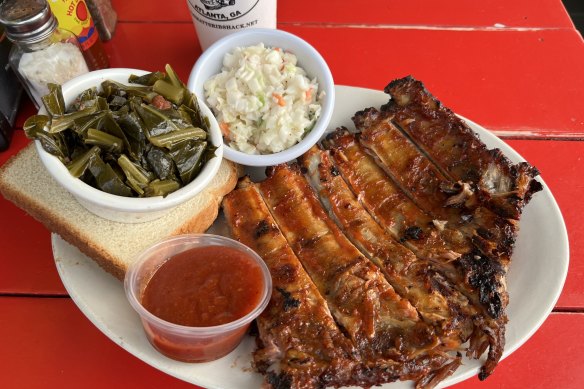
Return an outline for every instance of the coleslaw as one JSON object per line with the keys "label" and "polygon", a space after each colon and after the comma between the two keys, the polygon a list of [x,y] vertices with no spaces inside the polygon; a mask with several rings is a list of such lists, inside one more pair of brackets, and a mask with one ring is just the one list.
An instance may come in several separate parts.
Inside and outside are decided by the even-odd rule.
{"label": "coleslaw", "polygon": [[240,47],[225,55],[221,72],[205,82],[204,87],[206,101],[217,117],[226,144],[233,149],[249,154],[263,154],[276,153],[297,144],[313,127],[320,115],[323,92],[319,92],[319,87],[316,79],[309,79],[304,69],[298,66],[296,56],[279,48],[270,48],[261,43],[253,46]]}

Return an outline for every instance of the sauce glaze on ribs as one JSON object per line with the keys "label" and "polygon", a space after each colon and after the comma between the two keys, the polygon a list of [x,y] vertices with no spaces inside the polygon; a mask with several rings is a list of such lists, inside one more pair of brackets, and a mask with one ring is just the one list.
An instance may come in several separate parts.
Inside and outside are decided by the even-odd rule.
{"label": "sauce glaze on ribs", "polygon": [[436,164],[448,176],[454,181],[472,182],[477,187],[487,206],[503,217],[519,219],[522,209],[529,201],[534,193],[542,189],[541,184],[533,178],[539,174],[535,168],[525,162],[516,164],[511,163],[499,149],[488,149],[485,145],[464,121],[443,105],[427,91],[421,82],[411,77],[393,80],[383,91],[391,95],[391,100],[380,108],[394,115],[394,120]]}
{"label": "sauce glaze on ribs", "polygon": [[[359,132],[359,140],[369,153],[386,172],[397,186],[423,210],[436,219],[444,220],[446,228],[459,231],[467,238],[468,243],[476,247],[488,260],[502,264],[505,272],[510,259],[515,238],[517,221],[504,218],[482,206],[470,184],[452,181],[443,175],[439,170],[392,122],[393,115],[371,108],[355,114],[353,120]],[[506,292],[503,288],[504,273],[500,273],[498,282],[501,286],[499,293],[506,306]]]}
{"label": "sauce glaze on ribs", "polygon": [[468,340],[473,330],[472,317],[476,312],[467,312],[469,301],[453,287],[432,265],[429,261],[417,258],[413,252],[396,241],[380,226],[372,218],[359,202],[338,172],[327,152],[314,147],[300,158],[303,170],[331,218],[335,220],[346,235],[366,256],[382,270],[386,278],[397,292],[412,303],[425,321],[438,331],[442,343],[450,349],[456,349]]}
{"label": "sauce glaze on ribs", "polygon": [[[254,354],[254,367],[267,376],[266,385],[273,388],[319,388],[329,386],[357,385],[366,387],[396,380],[416,380],[418,388],[431,388],[455,370],[460,364],[460,356],[448,356],[433,333],[433,329],[420,320],[416,311],[409,302],[395,293],[376,267],[369,262],[327,221],[315,197],[308,207],[305,203],[306,213],[298,211],[297,202],[314,195],[298,171],[283,165],[272,168],[272,176],[260,184],[253,184],[247,178],[241,181],[238,188],[224,199],[223,208],[233,236],[259,253],[268,265],[273,279],[273,291],[270,303],[258,319],[259,337],[258,348]],[[311,217],[312,212],[325,219]],[[321,246],[320,252],[315,252],[314,246]],[[311,274],[311,279],[304,270],[305,266]],[[291,225],[297,225],[293,231],[287,228]],[[288,219],[284,224],[281,217]]]}
{"label": "sauce glaze on ribs", "polygon": [[223,208],[233,236],[259,253],[269,267],[274,282],[271,303],[258,319],[259,336],[253,358],[254,368],[266,376],[265,387],[278,389],[339,387],[354,385],[368,387],[398,380],[415,380],[417,388],[432,388],[461,365],[461,350],[471,359],[487,355],[478,377],[483,380],[493,371],[504,352],[507,296],[505,277],[510,262],[521,212],[534,193],[543,188],[534,178],[539,172],[527,163],[512,164],[498,149],[490,150],[466,124],[431,95],[418,80],[408,77],[391,82],[385,89],[393,98],[379,110],[372,107],[356,113],[353,120],[359,133],[352,134],[345,128],[338,129],[321,142],[323,148],[313,147],[295,163],[267,168],[267,179],[257,184],[244,177],[236,190],[224,198]]}
{"label": "sauce glaze on ribs", "polygon": [[[357,250],[326,214],[319,201],[298,169],[284,165],[278,165],[268,171],[268,178],[259,184],[260,191],[285,237],[328,304],[334,317],[365,358],[383,363],[387,360],[387,369],[395,369],[395,362],[405,361],[427,350],[433,350],[439,341],[431,328],[421,321],[416,310],[408,301],[397,294],[378,269]],[[398,366],[394,376],[400,377],[410,373],[401,371],[402,366]],[[442,363],[442,356],[438,354],[438,361]]]}
{"label": "sauce glaze on ribs", "polygon": [[[329,149],[337,169],[356,195],[359,200],[377,222],[395,239],[407,245],[420,258],[430,260],[436,268],[440,270],[461,293],[465,295],[482,314],[475,318],[475,325],[480,331],[473,332],[467,352],[467,356],[477,358],[488,348],[489,354],[482,375],[486,378],[492,371],[503,353],[505,326],[507,319],[504,313],[504,303],[506,299],[505,285],[503,281],[504,269],[500,264],[487,258],[471,245],[461,232],[437,224],[425,212],[420,209],[398,188],[360,144],[355,136],[342,128],[327,137],[323,144]],[[397,219],[403,227],[409,226],[403,232],[395,228]],[[390,206],[378,200],[391,198],[394,203]],[[416,234],[407,234],[411,230],[416,230]]]}
{"label": "sauce glaze on ribs", "polygon": [[357,367],[359,360],[356,350],[335,323],[325,301],[293,252],[274,221],[257,188],[247,179],[243,179],[236,190],[227,195],[223,201],[223,210],[233,237],[257,252],[266,263],[272,276],[273,289],[269,305],[257,320],[259,335],[253,361],[255,368],[267,376],[267,381],[273,388],[318,388],[328,386],[338,386],[363,383]]}

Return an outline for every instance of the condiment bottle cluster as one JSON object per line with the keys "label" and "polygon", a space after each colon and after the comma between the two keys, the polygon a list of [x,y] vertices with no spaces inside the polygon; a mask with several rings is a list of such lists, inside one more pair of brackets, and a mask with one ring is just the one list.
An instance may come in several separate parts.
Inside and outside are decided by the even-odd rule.
{"label": "condiment bottle cluster", "polygon": [[[0,23],[4,25],[6,37],[14,43],[8,61],[38,109],[42,106],[42,97],[49,92],[48,84],[62,84],[75,77],[93,70],[109,67],[109,63],[100,41],[94,24],[83,0],[68,2],[66,9],[62,2],[52,2],[52,6],[45,0],[6,0],[0,4]],[[61,27],[60,25],[66,25],[78,34]],[[58,12],[57,18],[51,7]]]}

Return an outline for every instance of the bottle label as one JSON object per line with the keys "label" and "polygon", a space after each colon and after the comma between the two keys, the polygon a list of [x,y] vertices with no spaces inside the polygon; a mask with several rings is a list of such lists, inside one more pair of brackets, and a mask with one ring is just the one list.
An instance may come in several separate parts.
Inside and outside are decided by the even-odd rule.
{"label": "bottle label", "polygon": [[252,27],[259,28],[276,28],[277,16],[277,0],[188,0],[187,2],[197,33],[202,49],[204,50],[217,40],[222,37],[239,30]]}
{"label": "bottle label", "polygon": [[235,0],[199,0],[200,4],[191,2],[191,5],[199,15],[207,19],[215,21],[228,21],[238,19],[246,15],[254,9],[260,0],[243,1],[239,0],[237,5]]}
{"label": "bottle label", "polygon": [[60,27],[70,31],[76,35],[83,51],[87,50],[98,40],[98,34],[92,18],[84,0],[48,0],[50,6],[58,21]]}

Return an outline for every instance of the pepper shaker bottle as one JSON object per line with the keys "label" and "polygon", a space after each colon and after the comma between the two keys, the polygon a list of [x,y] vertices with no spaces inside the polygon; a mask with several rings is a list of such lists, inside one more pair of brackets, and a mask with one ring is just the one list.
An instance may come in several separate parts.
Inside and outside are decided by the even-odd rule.
{"label": "pepper shaker bottle", "polygon": [[42,97],[49,92],[48,83],[61,84],[77,76],[89,72],[88,66],[84,58],[78,41],[74,34],[58,27],[58,23],[48,4],[45,0],[6,0],[0,6],[0,21],[5,27],[5,36],[14,43],[9,56],[9,63],[37,108],[42,107]]}

